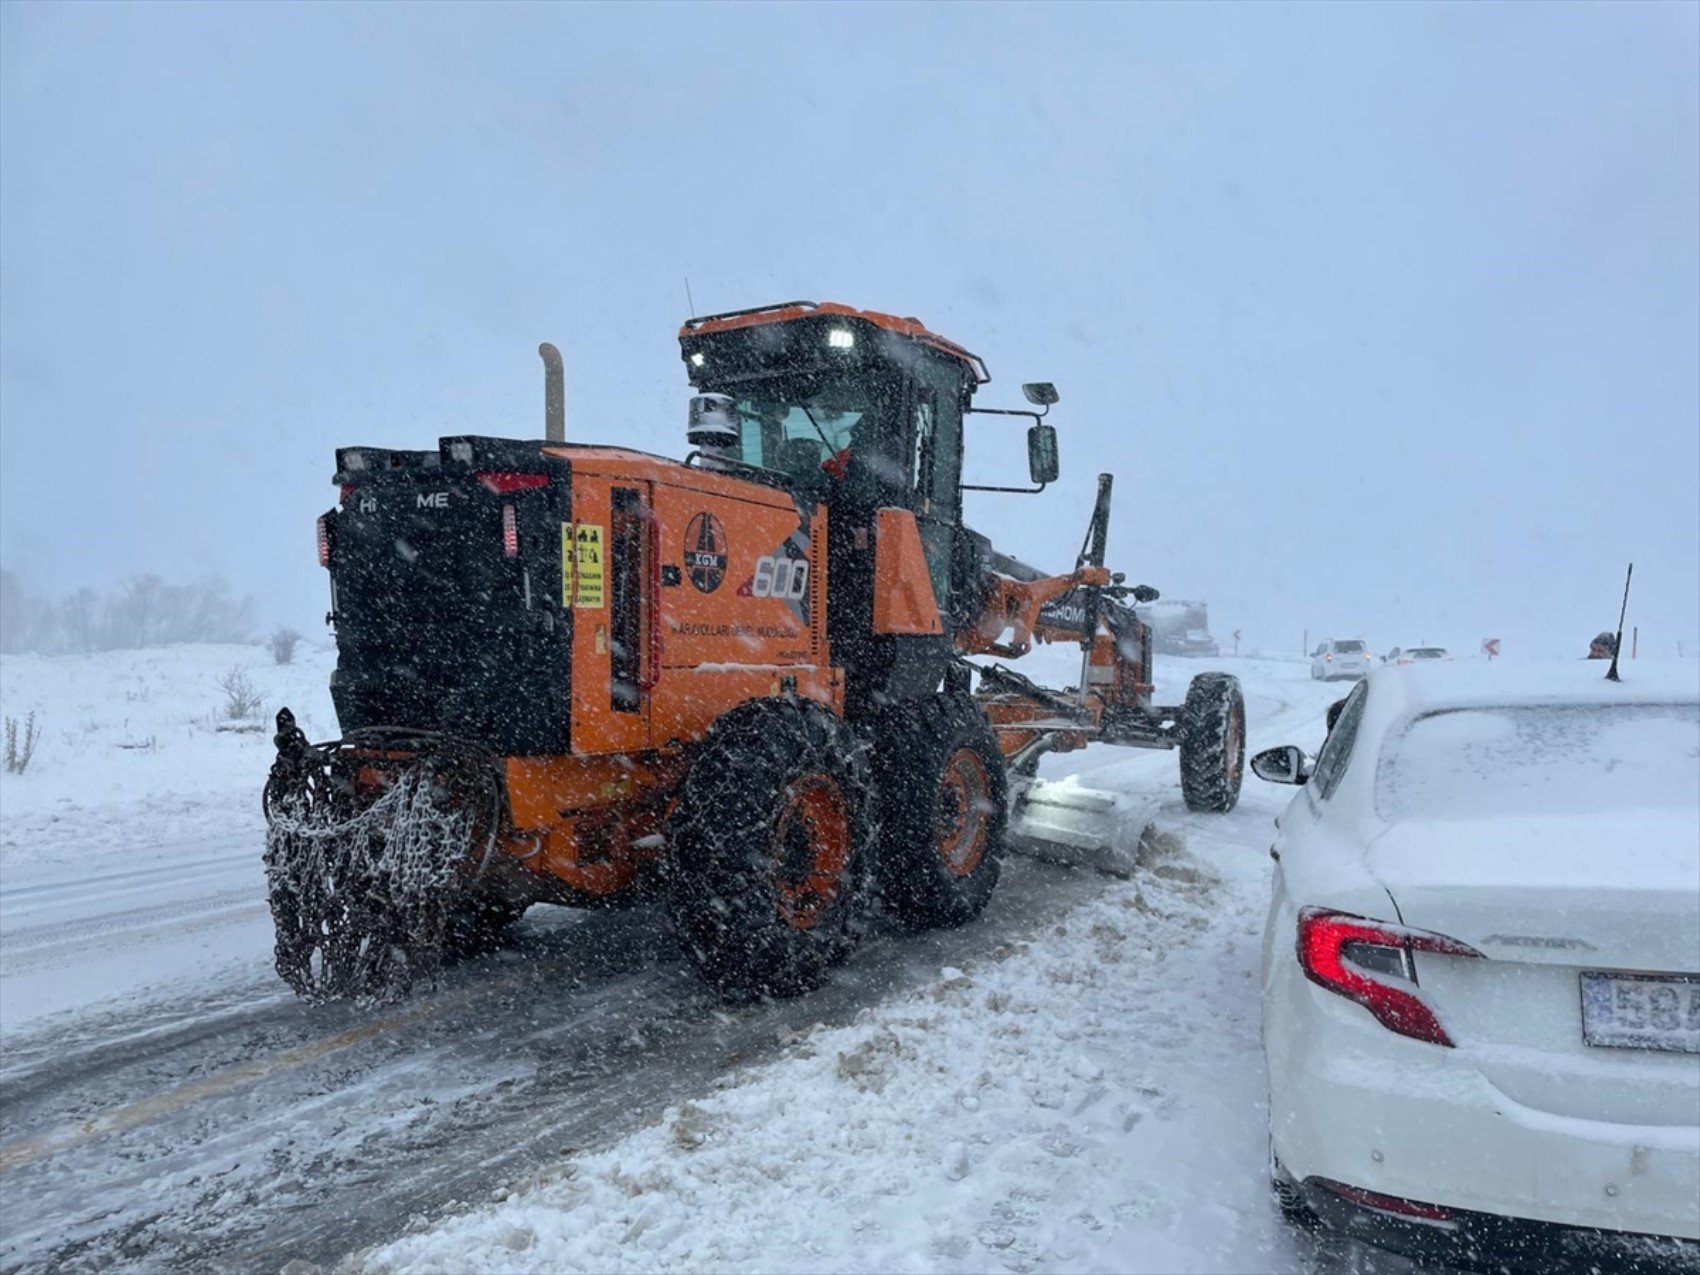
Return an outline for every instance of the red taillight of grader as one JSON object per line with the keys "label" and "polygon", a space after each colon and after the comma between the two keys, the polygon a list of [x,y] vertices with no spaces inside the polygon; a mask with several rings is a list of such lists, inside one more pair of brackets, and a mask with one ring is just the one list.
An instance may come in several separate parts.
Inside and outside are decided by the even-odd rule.
{"label": "red taillight of grader", "polygon": [[519,541],[515,508],[512,504],[503,504],[502,509],[502,535],[505,557],[514,558],[519,555]]}

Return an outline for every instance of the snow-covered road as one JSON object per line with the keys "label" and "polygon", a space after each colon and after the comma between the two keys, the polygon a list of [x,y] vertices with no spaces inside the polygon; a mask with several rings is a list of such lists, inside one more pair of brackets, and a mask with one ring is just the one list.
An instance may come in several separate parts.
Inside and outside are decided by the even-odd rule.
{"label": "snow-covered road", "polygon": [[[956,932],[876,935],[825,991],[804,1000],[728,1011],[698,986],[651,909],[585,914],[534,908],[513,950],[451,970],[439,991],[382,1011],[299,1005],[271,974],[251,775],[239,787],[146,799],[199,827],[196,804],[225,804],[235,832],[85,849],[52,841],[53,821],[9,787],[0,871],[0,1096],[0,1268],[25,1270],[134,1263],[271,1270],[298,1256],[324,1264],[447,1216],[448,1221],[364,1259],[369,1266],[841,1268],[846,1264],[917,1269],[1305,1269],[1316,1256],[1279,1226],[1266,1196],[1255,965],[1272,818],[1288,794],[1250,780],[1238,811],[1206,818],[1166,804],[1148,867],[1131,883],[1016,859],[984,920]],[[1236,661],[1248,692],[1252,746],[1320,740],[1322,710],[1339,690],[1310,684],[1303,665]],[[1173,756],[1094,749],[1046,768],[1134,794],[1174,794]],[[1195,666],[1168,664],[1169,694]],[[513,1197],[494,1211],[461,1215],[467,1206]],[[80,830],[98,810],[58,821]]]}
{"label": "snow-covered road", "polygon": [[120,997],[160,984],[202,979],[212,969],[267,950],[271,928],[262,867],[263,833],[258,827],[245,833],[208,836],[174,843],[132,846],[126,856],[91,857],[96,864],[125,864],[76,872],[75,865],[57,864],[44,871],[26,865],[8,869],[0,896],[0,981],[8,1017],[16,1023],[84,1006],[92,994],[102,998]]}

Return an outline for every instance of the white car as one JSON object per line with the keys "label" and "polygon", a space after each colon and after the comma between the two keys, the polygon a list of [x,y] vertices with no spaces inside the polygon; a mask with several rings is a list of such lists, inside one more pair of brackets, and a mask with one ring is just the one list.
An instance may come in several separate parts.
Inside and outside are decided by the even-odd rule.
{"label": "white car", "polygon": [[1483,1268],[1555,1270],[1577,1261],[1595,1270],[1700,1269],[1700,688],[1694,666],[1657,675],[1643,662],[1614,684],[1589,663],[1523,669],[1439,664],[1379,670],[1354,688],[1315,761],[1293,746],[1260,752],[1252,767],[1265,780],[1303,785],[1278,821],[1272,898],[1262,954],[1263,1042],[1269,1075],[1271,1171],[1283,1213],[1415,1256]]}
{"label": "white car", "polygon": [[1436,646],[1418,646],[1405,648],[1394,647],[1383,659],[1383,663],[1403,666],[1415,663],[1434,661],[1450,661],[1454,658],[1445,648]]}
{"label": "white car", "polygon": [[1317,646],[1311,657],[1311,678],[1322,680],[1335,680],[1345,678],[1360,678],[1368,674],[1374,665],[1374,658],[1364,641],[1357,639],[1326,640]]}

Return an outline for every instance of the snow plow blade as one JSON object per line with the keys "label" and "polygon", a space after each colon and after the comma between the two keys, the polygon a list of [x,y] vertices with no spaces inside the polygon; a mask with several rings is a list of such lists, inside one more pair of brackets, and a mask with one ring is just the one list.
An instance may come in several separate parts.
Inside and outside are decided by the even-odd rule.
{"label": "snow plow blade", "polygon": [[1161,803],[1084,787],[1071,779],[1053,782],[1034,780],[1018,800],[1010,822],[1007,842],[1011,850],[1039,859],[1090,868],[1116,876],[1131,876],[1137,866],[1140,844]]}

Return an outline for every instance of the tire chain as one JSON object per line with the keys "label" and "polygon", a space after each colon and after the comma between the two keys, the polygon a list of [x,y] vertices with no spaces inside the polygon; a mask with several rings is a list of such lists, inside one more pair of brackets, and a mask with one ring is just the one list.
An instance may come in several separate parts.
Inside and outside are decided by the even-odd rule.
{"label": "tire chain", "polygon": [[477,875],[467,869],[482,815],[487,836],[478,870],[495,844],[496,806],[478,798],[499,796],[499,782],[478,755],[457,750],[412,758],[369,805],[358,805],[343,748],[361,746],[355,739],[315,748],[280,721],[279,754],[266,788],[267,841],[264,858],[270,905],[276,929],[275,962],[279,975],[310,1004],[348,998],[364,1004],[389,1003],[435,981],[441,969],[448,921]]}

